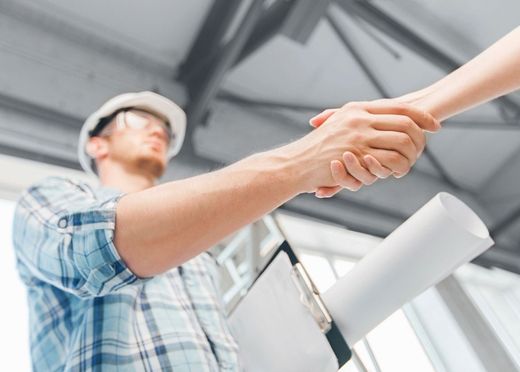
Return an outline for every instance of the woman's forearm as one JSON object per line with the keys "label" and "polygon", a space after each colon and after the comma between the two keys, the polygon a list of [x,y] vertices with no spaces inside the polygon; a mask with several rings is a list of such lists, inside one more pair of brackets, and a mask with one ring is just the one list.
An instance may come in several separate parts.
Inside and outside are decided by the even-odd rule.
{"label": "woman's forearm", "polygon": [[477,105],[513,91],[520,88],[520,26],[512,31],[473,59],[437,82],[426,88],[398,98],[406,102],[411,103],[431,113],[439,120],[443,120]]}

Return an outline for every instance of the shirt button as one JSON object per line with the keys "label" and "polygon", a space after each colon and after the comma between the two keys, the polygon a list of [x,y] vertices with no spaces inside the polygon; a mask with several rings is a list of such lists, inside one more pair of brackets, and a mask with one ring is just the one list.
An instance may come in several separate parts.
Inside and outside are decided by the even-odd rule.
{"label": "shirt button", "polygon": [[58,222],[58,227],[62,228],[66,228],[68,226],[68,222],[66,218],[61,218]]}

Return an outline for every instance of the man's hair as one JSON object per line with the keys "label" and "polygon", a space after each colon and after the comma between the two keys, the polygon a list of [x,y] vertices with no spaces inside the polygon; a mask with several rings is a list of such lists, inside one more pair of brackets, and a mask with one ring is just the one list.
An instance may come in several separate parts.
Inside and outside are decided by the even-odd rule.
{"label": "man's hair", "polygon": [[98,124],[90,131],[89,132],[89,137],[91,137],[98,136],[107,125],[111,123],[114,118],[121,112],[126,111],[131,109],[133,107],[125,107],[127,108],[122,108],[115,111],[111,114],[104,117],[100,118]]}

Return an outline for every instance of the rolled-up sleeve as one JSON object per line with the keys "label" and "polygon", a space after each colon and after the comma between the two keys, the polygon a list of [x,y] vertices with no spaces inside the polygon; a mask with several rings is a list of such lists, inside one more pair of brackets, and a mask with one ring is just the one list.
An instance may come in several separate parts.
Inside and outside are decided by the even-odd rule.
{"label": "rolled-up sleeve", "polygon": [[138,284],[144,281],[131,272],[120,257],[113,242],[117,204],[122,195],[114,196],[106,200],[98,200],[88,185],[61,178],[50,178],[26,190],[18,201],[15,211],[13,230],[13,242],[19,265],[23,266],[24,271],[33,277],[81,297],[104,296],[128,285]]}

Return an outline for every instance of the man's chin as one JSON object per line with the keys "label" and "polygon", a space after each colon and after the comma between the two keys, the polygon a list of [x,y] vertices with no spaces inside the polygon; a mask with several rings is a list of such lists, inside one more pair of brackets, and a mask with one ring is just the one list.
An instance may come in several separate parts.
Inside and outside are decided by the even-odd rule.
{"label": "man's chin", "polygon": [[166,163],[161,159],[159,159],[155,156],[149,156],[147,157],[143,157],[139,159],[137,165],[139,169],[143,171],[145,170],[156,178],[160,178],[164,173],[166,169]]}

